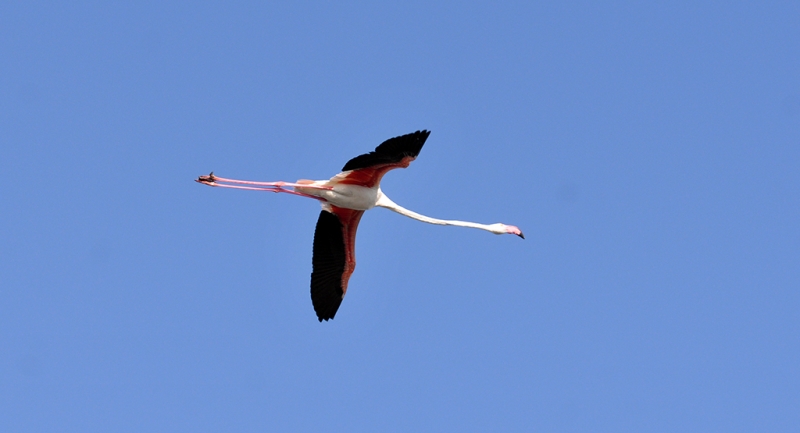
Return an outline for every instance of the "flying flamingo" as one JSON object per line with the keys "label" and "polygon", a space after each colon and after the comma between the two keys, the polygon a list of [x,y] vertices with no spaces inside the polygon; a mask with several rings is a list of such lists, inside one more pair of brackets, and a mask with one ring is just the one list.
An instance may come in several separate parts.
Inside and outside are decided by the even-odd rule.
{"label": "flying flamingo", "polygon": [[349,279],[355,268],[355,240],[357,227],[363,212],[377,206],[383,207],[416,220],[432,224],[477,228],[496,234],[514,234],[524,239],[519,227],[498,223],[486,225],[472,222],[436,219],[422,215],[397,205],[381,191],[380,182],[385,173],[392,169],[408,167],[411,161],[415,160],[429,135],[430,131],[424,130],[386,140],[373,151],[356,157],[347,162],[340,173],[328,180],[317,181],[299,180],[295,183],[281,182],[258,182],[221,178],[212,174],[200,176],[196,181],[209,186],[280,193],[287,193],[319,200],[322,208],[314,233],[311,284],[312,303],[319,321],[333,319],[347,290]]}

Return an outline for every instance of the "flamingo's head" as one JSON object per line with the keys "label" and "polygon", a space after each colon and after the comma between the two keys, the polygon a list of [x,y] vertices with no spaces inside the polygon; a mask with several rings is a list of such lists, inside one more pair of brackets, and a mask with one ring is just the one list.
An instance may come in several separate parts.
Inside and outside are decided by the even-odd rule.
{"label": "flamingo's head", "polygon": [[524,235],[518,227],[512,225],[508,225],[500,223],[490,225],[490,231],[496,234],[514,234],[524,239],[525,239]]}

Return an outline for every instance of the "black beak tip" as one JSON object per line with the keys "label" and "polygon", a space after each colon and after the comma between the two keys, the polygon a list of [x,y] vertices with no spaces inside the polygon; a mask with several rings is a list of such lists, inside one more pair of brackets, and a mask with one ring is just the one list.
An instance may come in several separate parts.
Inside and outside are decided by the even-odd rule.
{"label": "black beak tip", "polygon": [[521,232],[517,235],[523,239],[525,239],[525,238],[522,232]]}

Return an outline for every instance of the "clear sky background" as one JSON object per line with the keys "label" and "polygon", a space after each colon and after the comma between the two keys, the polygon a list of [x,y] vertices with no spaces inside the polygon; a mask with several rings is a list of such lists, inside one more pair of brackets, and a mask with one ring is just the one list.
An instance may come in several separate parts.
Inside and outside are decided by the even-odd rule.
{"label": "clear sky background", "polygon": [[[800,420],[800,5],[796,2],[420,2],[370,3],[162,2],[2,2],[0,8],[0,432],[524,431],[571,432],[797,431]],[[213,189],[192,182],[200,173],[261,180],[327,179],[352,157],[371,150],[384,139],[421,129],[433,131],[416,162],[385,177],[382,188],[396,203],[433,217],[519,225],[528,239],[416,222],[381,208],[366,213],[359,228],[356,271],[335,320],[318,323],[309,296],[313,230],[320,209],[315,201],[291,196]]]}

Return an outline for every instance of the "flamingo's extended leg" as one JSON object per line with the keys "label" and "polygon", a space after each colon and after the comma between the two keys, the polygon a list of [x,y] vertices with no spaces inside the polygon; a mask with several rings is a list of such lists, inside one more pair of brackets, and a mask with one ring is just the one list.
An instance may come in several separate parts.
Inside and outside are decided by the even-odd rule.
{"label": "flamingo's extended leg", "polygon": [[212,171],[212,174],[200,176],[197,180],[198,182],[207,184],[212,183],[224,183],[235,184],[250,185],[281,188],[286,187],[300,187],[312,189],[327,190],[333,190],[333,186],[317,185],[310,183],[294,183],[282,181],[270,182],[250,181],[224,178],[214,175]]}
{"label": "flamingo's extended leg", "polygon": [[[293,190],[283,188],[283,186],[300,186],[315,189],[320,189],[327,190],[333,188],[329,187],[311,185],[295,184],[284,182],[264,182],[242,181],[216,177],[212,172],[210,175],[204,175],[199,177],[196,182],[214,187],[235,189],[257,191],[263,191],[277,193],[285,193],[325,201],[322,198],[312,195]],[[241,186],[235,184],[256,185],[254,186]]]}

